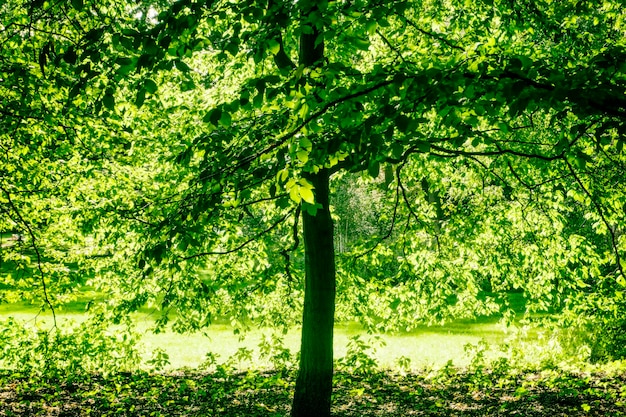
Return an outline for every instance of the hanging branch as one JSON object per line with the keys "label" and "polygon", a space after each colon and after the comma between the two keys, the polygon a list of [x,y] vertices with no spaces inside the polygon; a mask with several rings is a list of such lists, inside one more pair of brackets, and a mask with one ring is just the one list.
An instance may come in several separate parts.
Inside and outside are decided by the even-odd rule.
{"label": "hanging branch", "polygon": [[43,270],[41,253],[33,230],[29,223],[25,220],[20,211],[14,203],[9,192],[5,188],[0,185],[0,189],[5,195],[8,203],[10,207],[16,215],[19,221],[27,231],[31,239],[31,246],[36,254],[37,262],[37,268],[39,273],[39,277],[42,287],[43,295],[45,304],[50,308],[53,319],[53,328],[57,328],[56,312],[54,306],[50,300],[47,287],[45,274]]}
{"label": "hanging branch", "polygon": [[395,228],[396,223],[400,197],[400,191],[402,186],[400,180],[399,171],[400,173],[399,166],[396,171],[397,175],[397,183],[396,190],[395,199],[392,218],[391,224],[385,235],[379,238],[373,246],[365,251],[359,254],[354,257],[354,261],[371,253],[384,241],[390,238]]}
{"label": "hanging branch", "polygon": [[294,210],[290,211],[264,230],[258,233],[251,238],[245,241],[237,246],[233,248],[221,251],[210,251],[202,252],[191,255],[184,257],[180,257],[180,260],[188,260],[192,259],[206,256],[219,255],[225,255],[237,252],[263,236],[270,232],[276,228],[282,223],[291,215]]}
{"label": "hanging branch", "polygon": [[617,239],[615,232],[605,216],[602,206],[596,201],[591,193],[584,184],[565,156],[563,159],[569,170],[577,183],[585,194],[590,200],[596,211],[609,232],[611,239],[611,244],[616,260],[617,268],[622,277],[626,277],[623,270],[620,257]]}

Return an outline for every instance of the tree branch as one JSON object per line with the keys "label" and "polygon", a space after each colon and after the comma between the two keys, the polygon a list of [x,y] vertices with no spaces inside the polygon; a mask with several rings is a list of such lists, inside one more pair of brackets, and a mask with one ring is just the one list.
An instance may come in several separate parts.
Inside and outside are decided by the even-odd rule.
{"label": "tree branch", "polygon": [[552,161],[560,159],[564,156],[564,151],[557,155],[549,156],[538,154],[534,154],[526,153],[508,149],[504,149],[496,151],[471,151],[455,150],[431,144],[431,148],[443,153],[447,153],[452,155],[465,156],[469,157],[474,156],[497,156],[505,154],[509,154],[520,157],[523,157],[531,159],[540,159],[546,161]]}
{"label": "tree branch", "polygon": [[26,229],[31,239],[31,245],[37,257],[37,265],[45,303],[50,308],[53,318],[53,327],[57,327],[56,313],[53,305],[50,300],[42,264],[42,258],[35,234],[31,226],[24,218],[12,200],[11,195],[1,184],[0,186],[0,190],[5,194],[8,204],[16,215],[20,222]]}
{"label": "tree branch", "polygon": [[611,243],[616,259],[617,267],[622,277],[626,277],[622,268],[617,239],[613,228],[609,223],[600,204],[596,201],[590,191],[585,186],[568,160],[564,157],[563,159],[569,170],[577,183],[591,202],[609,232],[611,239]]}
{"label": "tree branch", "polygon": [[251,238],[243,242],[237,246],[233,248],[227,250],[221,251],[209,251],[198,253],[184,257],[180,257],[180,260],[188,260],[192,259],[206,256],[221,255],[225,255],[237,252],[276,228],[282,223],[286,220],[293,211],[293,209],[283,216],[269,227],[261,232],[258,233]]}
{"label": "tree branch", "polygon": [[412,27],[416,30],[424,35],[437,40],[443,43],[449,47],[461,51],[465,51],[465,49],[453,43],[445,38],[441,35],[425,30],[419,27],[416,23],[409,19],[404,16],[400,16],[402,20],[403,20]]}
{"label": "tree branch", "polygon": [[373,246],[365,251],[353,257],[354,261],[371,253],[384,241],[391,237],[397,220],[397,216],[400,196],[400,188],[401,186],[399,174],[399,166],[396,171],[398,177],[397,178],[396,192],[393,212],[391,224],[387,232],[383,236],[379,238]]}

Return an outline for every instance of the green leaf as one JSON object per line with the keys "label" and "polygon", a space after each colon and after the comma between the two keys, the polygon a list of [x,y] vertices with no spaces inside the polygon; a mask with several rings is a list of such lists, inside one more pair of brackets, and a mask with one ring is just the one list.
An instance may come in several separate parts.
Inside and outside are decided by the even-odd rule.
{"label": "green leaf", "polygon": [[392,157],[396,159],[400,159],[402,157],[404,150],[404,148],[400,143],[396,142],[392,144],[391,149]]}
{"label": "green leaf", "polygon": [[312,216],[316,216],[317,212],[317,210],[322,208],[323,206],[322,205],[318,203],[312,204],[305,202],[302,205],[303,209],[310,215]]}
{"label": "green leaf", "polygon": [[76,10],[78,11],[82,11],[84,7],[84,3],[83,0],[71,0],[72,7]]}
{"label": "green leaf", "polygon": [[393,166],[390,164],[386,164],[384,168],[385,185],[386,187],[390,185],[394,180],[395,179],[394,175]]}
{"label": "green leaf", "polygon": [[357,49],[365,51],[368,51],[371,44],[370,43],[369,39],[361,38],[355,38],[353,42]]}
{"label": "green leaf", "polygon": [[70,64],[75,64],[77,60],[77,55],[72,45],[65,53],[64,52],[63,59],[64,61]]}
{"label": "green leaf", "polygon": [[111,92],[107,92],[104,96],[102,100],[103,105],[108,109],[112,111],[115,109],[115,99],[112,93]]}
{"label": "green leaf", "polygon": [[219,119],[219,124],[225,127],[230,127],[232,123],[232,118],[229,112],[223,111],[221,112],[221,116]]}
{"label": "green leaf", "polygon": [[42,49],[42,50],[39,55],[39,63],[40,69],[43,75],[45,76],[45,67],[47,63],[47,49],[48,45]]}
{"label": "green leaf", "polygon": [[70,99],[70,100],[78,96],[82,89],[80,83],[76,83],[78,84],[74,85],[68,94],[68,99]]}
{"label": "green leaf", "polygon": [[146,79],[144,82],[144,88],[148,93],[153,94],[157,91],[158,87],[156,83],[156,82],[151,79]]}
{"label": "green leaf", "polygon": [[212,124],[216,127],[218,127],[220,120],[222,116],[222,112],[221,108],[215,108],[210,111],[204,116],[203,120],[206,124],[207,122]]}
{"label": "green leaf", "polygon": [[263,94],[258,94],[254,96],[253,101],[253,105],[255,109],[259,109],[262,107],[263,103],[263,98],[264,100]]}
{"label": "green leaf", "polygon": [[146,95],[146,90],[143,88],[137,92],[137,93],[135,101],[135,105],[139,108],[141,108],[143,105],[145,101]]}
{"label": "green leaf", "polygon": [[426,153],[430,152],[430,142],[426,141],[417,141],[415,147],[421,152]]}
{"label": "green leaf", "polygon": [[239,46],[237,42],[231,41],[225,46],[225,50],[230,53],[233,57],[237,55],[239,51]]}
{"label": "green leaf", "polygon": [[315,203],[314,199],[314,195],[311,189],[304,187],[299,187],[299,192],[301,199],[310,204],[314,204]]}
{"label": "green leaf", "polygon": [[186,73],[190,71],[190,67],[183,61],[178,59],[174,61],[174,63],[177,69],[184,73]]}
{"label": "green leaf", "polygon": [[280,51],[280,43],[277,41],[273,39],[272,39],[268,41],[268,48],[270,52],[274,55],[278,54]]}
{"label": "green leaf", "polygon": [[136,68],[136,61],[130,58],[124,57],[116,59],[116,63],[121,66],[120,67],[117,71],[120,75],[124,75],[128,74]]}
{"label": "green leaf", "polygon": [[314,188],[312,184],[306,179],[304,178],[302,178],[298,181],[301,186],[302,186],[309,189],[313,189]]}
{"label": "green leaf", "polygon": [[302,149],[297,152],[297,156],[298,160],[304,164],[305,163],[309,160],[309,155],[308,151]]}
{"label": "green leaf", "polygon": [[192,79],[187,79],[183,81],[182,81],[180,85],[180,90],[183,92],[191,91],[195,89],[197,87]]}
{"label": "green leaf", "polygon": [[397,128],[399,132],[403,133],[407,133],[411,120],[411,119],[405,115],[401,114],[395,118],[395,123]]}
{"label": "green leaf", "polygon": [[290,198],[282,197],[276,200],[276,206],[281,209],[282,209],[286,208],[290,206],[290,202],[289,201],[291,197],[291,193],[290,196]]}
{"label": "green leaf", "polygon": [[296,203],[300,203],[302,198],[300,194],[299,188],[301,188],[298,186],[293,186],[289,191],[289,195],[290,199]]}
{"label": "green leaf", "polygon": [[184,252],[188,249],[189,245],[189,240],[185,238],[184,238],[178,243],[177,248],[177,249],[183,252]]}
{"label": "green leaf", "polygon": [[312,143],[308,137],[304,136],[302,136],[299,140],[299,147],[305,149],[309,151],[312,149]]}
{"label": "green leaf", "polygon": [[377,161],[371,161],[369,165],[368,166],[368,173],[371,177],[376,178],[379,176],[380,170],[380,163]]}
{"label": "green leaf", "polygon": [[368,23],[367,21],[366,28],[367,32],[371,35],[374,35],[378,26],[378,23],[375,21],[369,21]]}

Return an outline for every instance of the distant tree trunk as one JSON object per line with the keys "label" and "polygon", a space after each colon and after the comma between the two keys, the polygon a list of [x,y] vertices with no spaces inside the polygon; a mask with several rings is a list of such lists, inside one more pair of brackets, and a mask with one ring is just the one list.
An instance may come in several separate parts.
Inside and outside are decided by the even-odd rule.
{"label": "distant tree trunk", "polygon": [[299,373],[297,379],[291,417],[330,417],[333,368],[333,333],[335,302],[335,273],[333,235],[333,225],[329,208],[329,173],[325,169],[316,174],[309,175],[307,179],[314,185],[316,193],[316,202],[322,205],[314,217],[302,210],[305,248],[305,292]]}

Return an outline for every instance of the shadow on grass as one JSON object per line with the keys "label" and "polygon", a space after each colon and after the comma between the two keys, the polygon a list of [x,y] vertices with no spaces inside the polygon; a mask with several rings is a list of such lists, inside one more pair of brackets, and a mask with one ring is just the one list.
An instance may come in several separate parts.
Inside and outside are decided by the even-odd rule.
{"label": "shadow on grass", "polygon": [[[111,375],[106,377],[96,375],[71,375],[67,378],[36,379],[14,374],[0,375],[0,415],[23,416],[39,415],[68,417],[89,415],[96,416],[113,415],[136,416],[226,416],[233,417],[288,416],[294,384],[294,371],[237,373],[222,371],[209,374],[189,371],[166,374],[131,373]],[[558,416],[626,416],[621,397],[625,377],[600,375],[540,374],[529,372],[518,372],[511,375],[492,373],[454,373],[444,377],[419,374],[401,375],[390,373],[377,373],[363,376],[341,373],[335,375],[333,401],[333,417],[393,416],[525,416],[529,417]]]}

